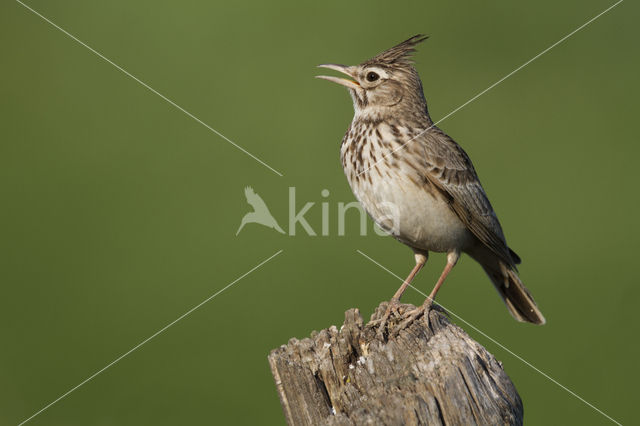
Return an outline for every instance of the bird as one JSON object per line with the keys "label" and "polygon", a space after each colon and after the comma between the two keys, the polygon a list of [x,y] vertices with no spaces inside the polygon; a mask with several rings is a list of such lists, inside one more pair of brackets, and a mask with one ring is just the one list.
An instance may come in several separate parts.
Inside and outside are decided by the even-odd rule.
{"label": "bird", "polygon": [[[356,198],[374,222],[389,234],[412,249],[416,264],[391,299],[380,322],[379,334],[383,333],[391,314],[399,315],[404,319],[400,324],[400,329],[423,314],[425,319],[437,293],[464,252],[481,265],[502,298],[510,314],[518,321],[539,324],[546,322],[534,299],[519,277],[517,265],[521,263],[520,257],[508,247],[501,225],[480,181],[470,158],[460,145],[433,123],[429,114],[421,80],[412,60],[417,45],[429,37],[418,34],[357,65],[351,66],[330,63],[317,66],[343,73],[348,78],[320,75],[315,77],[336,83],[347,88],[353,101],[354,115],[340,146],[340,159],[348,182]],[[399,312],[401,296],[427,261],[430,252],[446,253],[447,262],[432,291],[421,306],[406,312]]]}
{"label": "bird", "polygon": [[244,226],[248,223],[258,223],[273,229],[283,234],[285,233],[270,212],[263,199],[254,191],[252,187],[247,186],[244,191],[247,203],[253,207],[254,211],[245,214],[237,231],[236,236],[238,235]]}

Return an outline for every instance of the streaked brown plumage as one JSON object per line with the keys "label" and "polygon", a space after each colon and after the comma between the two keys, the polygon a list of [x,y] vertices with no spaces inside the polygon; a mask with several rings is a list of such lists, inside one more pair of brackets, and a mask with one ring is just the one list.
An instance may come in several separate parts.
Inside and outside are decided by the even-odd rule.
{"label": "streaked brown plumage", "polygon": [[348,180],[356,197],[375,222],[399,240],[413,249],[417,264],[392,299],[383,323],[397,307],[400,297],[410,282],[426,262],[429,251],[447,253],[447,265],[429,297],[421,308],[407,314],[407,323],[423,313],[430,305],[437,292],[463,251],[481,264],[505,302],[510,313],[519,321],[544,324],[545,320],[528,291],[518,277],[516,266],[521,260],[507,245],[501,226],[483,189],[469,157],[457,143],[434,125],[429,115],[420,78],[411,61],[415,45],[427,38],[417,35],[356,66],[326,64],[320,66],[344,73],[353,79],[319,76],[347,87],[353,99],[355,116],[341,144],[341,161]]}

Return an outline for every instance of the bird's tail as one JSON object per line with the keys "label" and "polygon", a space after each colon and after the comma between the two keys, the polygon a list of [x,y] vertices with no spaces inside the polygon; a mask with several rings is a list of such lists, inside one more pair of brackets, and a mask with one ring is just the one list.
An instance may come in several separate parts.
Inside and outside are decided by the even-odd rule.
{"label": "bird's tail", "polygon": [[518,276],[515,270],[491,253],[484,252],[478,256],[472,255],[481,265],[489,277],[505,303],[510,313],[516,320],[541,325],[547,322],[538,308],[533,298],[528,290]]}

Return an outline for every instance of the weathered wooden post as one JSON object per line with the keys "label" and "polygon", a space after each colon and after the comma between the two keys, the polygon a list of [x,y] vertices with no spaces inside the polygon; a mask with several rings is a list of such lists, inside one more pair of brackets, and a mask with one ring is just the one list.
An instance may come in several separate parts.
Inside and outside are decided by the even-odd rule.
{"label": "weathered wooden post", "polygon": [[[272,351],[268,358],[287,422],[291,425],[361,425],[365,424],[406,425],[521,425],[523,420],[523,406],[517,391],[497,360],[478,343],[471,339],[462,329],[452,324],[440,308],[433,308],[427,320],[419,319],[395,336],[391,336],[384,342],[376,338],[376,329],[364,323],[357,308],[346,311],[344,324],[339,330],[334,326],[318,332],[303,340],[291,339],[288,344]],[[377,308],[371,320],[380,318],[386,307],[386,301]],[[412,305],[403,305],[403,309],[413,309]]]}

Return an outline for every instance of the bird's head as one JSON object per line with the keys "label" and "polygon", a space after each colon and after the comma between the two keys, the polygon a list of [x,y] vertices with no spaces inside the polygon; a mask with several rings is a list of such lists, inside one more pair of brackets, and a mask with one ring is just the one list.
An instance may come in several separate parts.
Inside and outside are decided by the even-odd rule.
{"label": "bird's head", "polygon": [[380,118],[387,113],[396,113],[398,109],[407,109],[413,112],[426,113],[426,102],[424,98],[421,81],[417,72],[413,65],[411,56],[415,51],[415,46],[428,37],[421,35],[417,35],[397,45],[358,65],[350,66],[335,64],[323,64],[318,67],[331,69],[345,74],[351,78],[344,78],[320,75],[316,77],[340,84],[348,88],[353,99],[356,115],[365,115]]}

